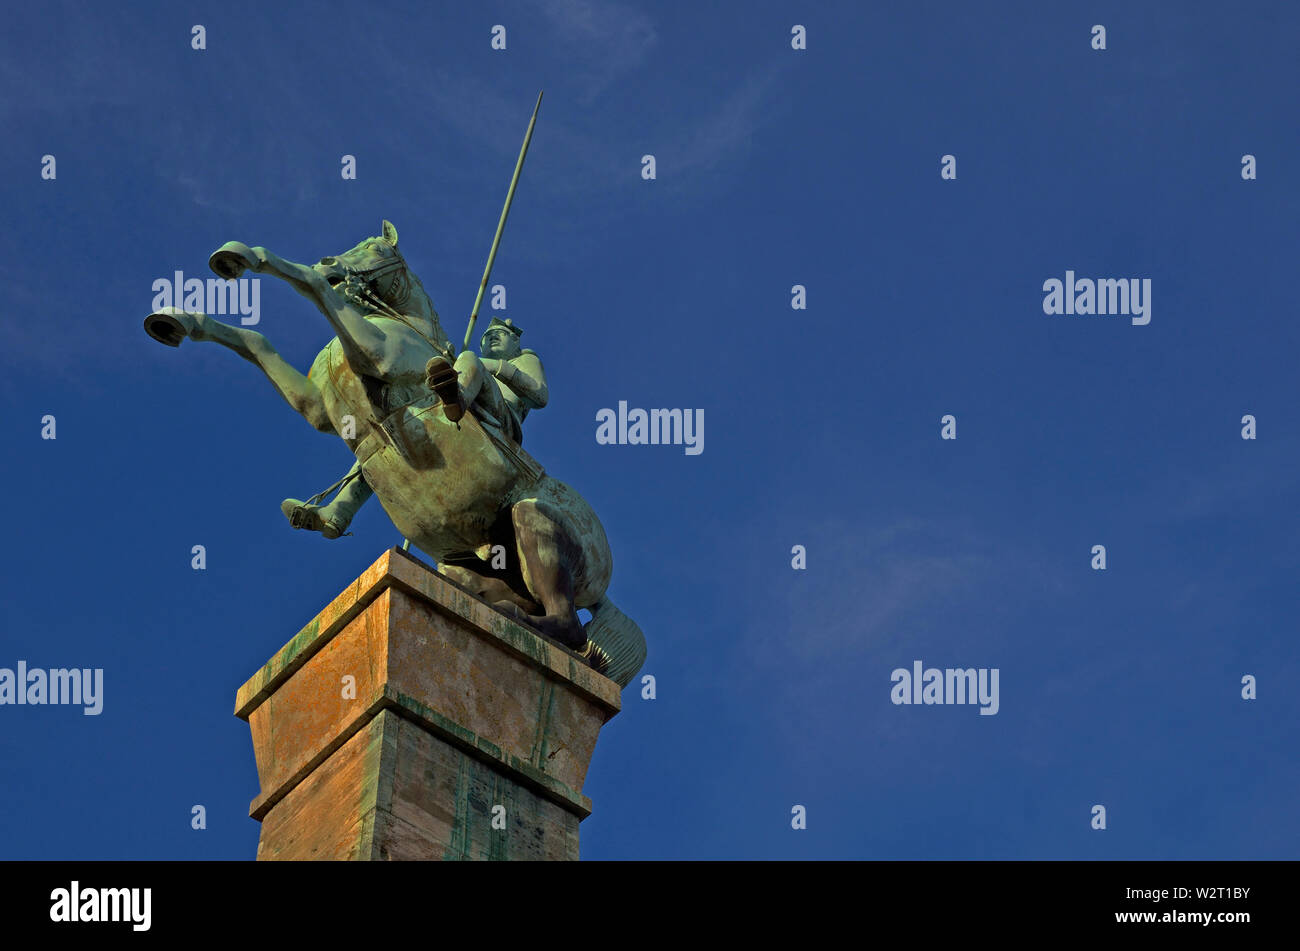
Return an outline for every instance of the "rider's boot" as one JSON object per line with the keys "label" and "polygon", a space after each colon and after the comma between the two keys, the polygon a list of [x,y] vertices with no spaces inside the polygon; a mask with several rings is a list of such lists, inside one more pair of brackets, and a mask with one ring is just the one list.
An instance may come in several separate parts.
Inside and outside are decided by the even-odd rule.
{"label": "rider's boot", "polygon": [[461,398],[458,374],[456,370],[444,357],[436,356],[429,360],[426,366],[426,383],[438,396],[442,402],[446,418],[452,422],[456,422],[463,416],[465,408]]}
{"label": "rider's boot", "polygon": [[318,505],[293,499],[284,500],[280,508],[294,529],[304,529],[320,532],[326,539],[336,539],[347,533],[347,528],[358,510],[374,492],[360,475],[345,482],[333,501],[324,505]]}
{"label": "rider's boot", "polygon": [[294,529],[304,529],[319,532],[327,539],[336,539],[346,532],[348,522],[338,518],[336,514],[328,510],[333,506],[314,505],[290,498],[283,501],[280,508]]}

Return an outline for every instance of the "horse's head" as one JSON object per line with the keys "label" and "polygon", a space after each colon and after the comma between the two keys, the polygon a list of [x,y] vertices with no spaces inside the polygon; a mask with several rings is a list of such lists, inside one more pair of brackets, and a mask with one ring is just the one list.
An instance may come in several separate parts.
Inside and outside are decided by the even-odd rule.
{"label": "horse's head", "polygon": [[381,236],[367,238],[350,250],[338,255],[324,257],[312,268],[332,285],[364,307],[378,302],[404,316],[424,318],[432,327],[432,335],[441,347],[448,339],[441,327],[431,300],[418,278],[410,270],[398,247],[398,231],[390,221],[383,220]]}
{"label": "horse's head", "polygon": [[383,235],[365,239],[350,250],[341,254],[322,258],[319,264],[312,267],[332,285],[336,287],[351,278],[358,281],[383,302],[399,310],[408,301],[411,291],[410,272],[397,246],[398,242],[396,228],[386,219],[382,226]]}

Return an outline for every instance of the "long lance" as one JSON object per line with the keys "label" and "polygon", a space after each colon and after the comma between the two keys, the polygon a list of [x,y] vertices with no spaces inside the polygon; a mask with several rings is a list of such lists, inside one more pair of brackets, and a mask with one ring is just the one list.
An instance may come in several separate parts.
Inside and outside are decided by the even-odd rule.
{"label": "long lance", "polygon": [[539,93],[538,99],[528,126],[510,184],[483,275],[466,331],[462,351],[468,350],[483,298],[498,249],[531,139],[542,98],[542,92]]}

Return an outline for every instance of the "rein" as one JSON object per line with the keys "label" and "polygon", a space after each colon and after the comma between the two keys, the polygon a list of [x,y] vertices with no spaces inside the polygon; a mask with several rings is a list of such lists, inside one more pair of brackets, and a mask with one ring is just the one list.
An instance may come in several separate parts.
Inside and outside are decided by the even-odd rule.
{"label": "rein", "polygon": [[409,299],[412,286],[408,267],[403,257],[398,252],[395,257],[371,268],[363,269],[343,265],[346,276],[340,286],[343,294],[358,303],[372,307],[383,316],[403,323],[432,346],[434,350],[453,360],[449,346],[441,346],[403,314],[387,303],[372,289],[371,284],[379,277],[392,271],[397,271],[405,286],[399,304]]}

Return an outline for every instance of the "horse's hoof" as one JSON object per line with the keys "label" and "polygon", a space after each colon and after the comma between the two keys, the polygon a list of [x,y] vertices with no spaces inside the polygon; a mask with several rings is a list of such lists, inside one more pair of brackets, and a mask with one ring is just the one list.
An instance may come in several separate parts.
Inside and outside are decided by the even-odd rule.
{"label": "horse's hoof", "polygon": [[240,242],[232,241],[225,244],[210,256],[209,265],[212,271],[225,280],[236,280],[246,269],[256,269],[259,262],[248,246]]}
{"label": "horse's hoof", "polygon": [[154,339],[168,346],[176,347],[193,332],[195,324],[191,316],[176,308],[167,307],[146,317],[144,323],[144,330]]}

